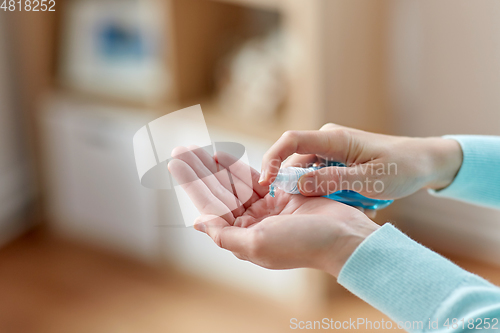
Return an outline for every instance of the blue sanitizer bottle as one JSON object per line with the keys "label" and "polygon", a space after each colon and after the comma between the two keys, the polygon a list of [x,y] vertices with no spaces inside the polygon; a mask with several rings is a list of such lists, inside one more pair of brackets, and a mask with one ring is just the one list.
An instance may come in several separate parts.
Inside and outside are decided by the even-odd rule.
{"label": "blue sanitizer bottle", "polygon": [[[290,194],[300,194],[297,184],[300,177],[305,174],[319,169],[319,167],[302,168],[294,167],[279,169],[279,173],[274,181],[270,186],[270,195],[274,198],[276,187]],[[381,200],[368,198],[354,191],[348,190],[342,190],[324,196],[324,197],[352,206],[375,210],[384,208],[390,205],[394,200]],[[346,166],[340,163],[333,163],[328,166]]]}

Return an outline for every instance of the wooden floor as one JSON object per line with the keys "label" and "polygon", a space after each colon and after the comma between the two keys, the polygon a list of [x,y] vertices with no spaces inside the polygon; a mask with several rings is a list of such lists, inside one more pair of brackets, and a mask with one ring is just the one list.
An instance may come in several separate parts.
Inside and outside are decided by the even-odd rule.
{"label": "wooden floor", "polygon": [[[388,320],[385,316],[346,292],[338,294],[331,303],[315,313],[311,313],[310,309],[292,310],[283,304],[210,283],[206,281],[185,275],[172,269],[151,267],[134,261],[55,238],[44,232],[34,231],[0,250],[0,333],[42,333],[90,333],[139,332],[143,333],[168,332],[212,332],[216,333],[233,332],[291,332],[290,319],[294,317],[300,320],[320,320],[325,317],[340,320],[361,317],[366,317],[372,320]],[[500,272],[480,264],[470,264],[469,268],[480,274],[487,275],[493,283],[500,283]]]}

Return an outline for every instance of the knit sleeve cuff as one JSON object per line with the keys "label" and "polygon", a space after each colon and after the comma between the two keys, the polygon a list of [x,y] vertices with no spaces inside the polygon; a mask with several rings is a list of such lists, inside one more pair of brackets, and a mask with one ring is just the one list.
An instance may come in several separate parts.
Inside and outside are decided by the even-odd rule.
{"label": "knit sleeve cuff", "polygon": [[460,135],[449,135],[442,138],[444,138],[456,140],[461,146],[463,153],[463,160],[462,165],[457,175],[452,183],[447,187],[441,190],[428,190],[430,194],[437,196],[450,198],[467,202],[486,207],[496,208],[500,208],[500,172],[498,172],[500,165],[500,137],[492,136]]}
{"label": "knit sleeve cuff", "polygon": [[443,300],[470,274],[441,256],[412,240],[390,224],[386,224],[373,233],[355,250],[342,269],[338,278],[338,282],[357,296],[381,311],[397,322],[402,321],[426,320]]}

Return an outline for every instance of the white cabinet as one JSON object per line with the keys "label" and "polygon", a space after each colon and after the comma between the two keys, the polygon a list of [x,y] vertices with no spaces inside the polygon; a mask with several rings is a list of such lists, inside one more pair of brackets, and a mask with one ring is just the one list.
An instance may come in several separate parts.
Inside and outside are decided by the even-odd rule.
{"label": "white cabinet", "polygon": [[[308,270],[271,271],[238,259],[229,252],[218,248],[208,236],[193,229],[184,227],[174,190],[154,190],[140,186],[133,154],[132,137],[139,128],[152,120],[146,113],[79,103],[75,100],[54,97],[47,102],[41,119],[43,138],[45,169],[45,185],[50,226],[57,232],[144,259],[153,259],[161,257],[183,270],[218,282],[283,300],[290,301],[303,301],[311,287]],[[254,168],[260,169],[261,157],[270,143],[232,133],[226,133],[209,127],[212,141],[233,141],[245,145],[250,162]],[[189,121],[185,121],[186,130],[189,130]]]}
{"label": "white cabinet", "polygon": [[145,113],[80,103],[55,97],[47,101],[41,116],[43,140],[45,187],[47,195],[47,205],[50,225],[55,231],[143,258],[155,258],[159,252],[159,242],[157,230],[157,191],[144,188],[140,185],[135,167],[135,163],[132,146],[132,136],[148,119]]}

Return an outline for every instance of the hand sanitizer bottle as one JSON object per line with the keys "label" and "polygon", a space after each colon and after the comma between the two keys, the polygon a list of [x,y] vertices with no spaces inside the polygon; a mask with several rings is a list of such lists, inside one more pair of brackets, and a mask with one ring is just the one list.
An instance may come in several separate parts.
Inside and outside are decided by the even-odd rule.
{"label": "hand sanitizer bottle", "polygon": [[[269,188],[270,190],[269,194],[273,197],[275,196],[276,187],[287,193],[294,194],[300,194],[300,192],[297,185],[299,178],[307,173],[320,169],[319,167],[300,168],[298,167],[289,167],[280,169],[276,178]],[[368,198],[354,191],[348,190],[342,190],[323,196],[325,197],[351,206],[360,207],[364,209],[368,209],[375,210],[384,208],[390,205],[394,200],[384,200]],[[329,166],[346,166],[340,163],[329,164]]]}

